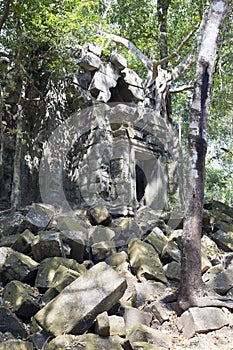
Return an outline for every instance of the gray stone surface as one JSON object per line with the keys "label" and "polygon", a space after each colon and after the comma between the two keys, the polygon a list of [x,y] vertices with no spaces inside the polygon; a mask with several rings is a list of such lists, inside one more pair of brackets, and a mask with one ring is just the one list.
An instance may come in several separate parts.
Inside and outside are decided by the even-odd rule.
{"label": "gray stone surface", "polygon": [[90,217],[94,224],[98,225],[103,224],[101,225],[106,225],[110,223],[111,221],[111,216],[107,208],[103,205],[99,204],[89,209],[89,211]]}
{"label": "gray stone surface", "polygon": [[27,337],[28,333],[26,329],[26,327],[20,319],[16,317],[14,313],[4,306],[0,306],[0,332],[10,332],[13,336],[23,338]]}
{"label": "gray stone surface", "polygon": [[28,319],[36,313],[40,308],[39,297],[39,293],[37,289],[30,286],[24,283],[15,280],[8,283],[5,287],[3,291],[3,295],[4,301],[8,302],[12,311],[16,313],[19,317],[23,317],[24,319]]}
{"label": "gray stone surface", "polygon": [[19,234],[17,238],[12,246],[13,249],[22,253],[26,254],[30,252],[31,251],[31,247],[36,237],[30,230],[26,229],[25,231],[20,234]]}
{"label": "gray stone surface", "polygon": [[39,233],[38,238],[34,240],[34,242],[31,247],[32,251],[32,255],[35,260],[39,262],[47,258],[52,257],[65,257],[65,251],[63,245],[63,243],[61,237],[60,232],[56,232],[44,231]]}
{"label": "gray stone surface", "polygon": [[131,267],[138,278],[142,277],[142,276],[148,279],[152,279],[164,282],[165,284],[167,281],[163,268],[158,255],[155,250],[150,244],[143,242],[136,238],[131,240],[128,246],[128,250],[129,254]]}
{"label": "gray stone surface", "polygon": [[79,66],[83,68],[88,71],[92,71],[96,70],[100,67],[101,63],[101,61],[99,57],[92,53],[86,53],[79,61]]}
{"label": "gray stone surface", "polygon": [[158,330],[153,329],[144,325],[135,325],[128,333],[128,338],[131,345],[133,346],[135,342],[144,342],[152,344],[163,347],[165,349],[170,349],[172,344],[172,340],[170,336],[163,332]]}
{"label": "gray stone surface", "polygon": [[63,242],[68,248],[65,253],[68,258],[75,259],[78,263],[82,263],[84,258],[84,251],[85,245],[87,241],[87,234],[86,232],[78,231],[62,231],[60,235],[61,238]]}
{"label": "gray stone surface", "polygon": [[101,336],[105,336],[105,337],[110,335],[110,327],[108,315],[107,311],[105,311],[97,316],[95,326],[95,330],[96,334],[100,335]]}
{"label": "gray stone surface", "polygon": [[75,334],[81,334],[88,330],[97,316],[99,314],[110,309],[110,308],[116,304],[123,294],[126,288],[126,283],[125,279],[121,277],[110,267],[106,263],[101,262],[89,270],[68,286],[54,299],[49,303],[34,316],[36,320],[45,330],[54,334],[55,336],[65,332]]}
{"label": "gray stone surface", "polygon": [[121,55],[115,52],[110,55],[110,60],[117,68],[121,70],[127,67],[127,60]]}
{"label": "gray stone surface", "polygon": [[116,253],[115,245],[114,241],[102,241],[97,243],[96,243],[91,246],[91,252],[93,260],[95,263],[104,260],[113,254]]}
{"label": "gray stone surface", "polygon": [[120,316],[114,315],[113,315],[109,316],[110,336],[116,335],[118,335],[124,337],[126,333],[125,324],[124,318]]}
{"label": "gray stone surface", "polygon": [[152,320],[152,315],[151,313],[142,311],[135,308],[130,307],[126,307],[124,311],[124,317],[126,330],[128,330],[133,327],[139,324],[143,324],[149,327]]}
{"label": "gray stone surface", "polygon": [[193,307],[184,312],[181,316],[178,321],[178,326],[182,331],[184,337],[189,338],[193,337],[197,333],[203,333],[219,329],[229,324],[230,320],[229,313],[226,309],[222,309],[214,307],[205,307],[203,308]]}
{"label": "gray stone surface", "polygon": [[157,252],[157,253],[161,254],[168,241],[168,239],[163,232],[159,227],[155,227],[149,235],[145,238],[145,242],[149,243],[154,247]]}
{"label": "gray stone surface", "polygon": [[29,342],[13,339],[12,340],[8,340],[1,343],[0,346],[0,350],[33,350],[33,344]]}

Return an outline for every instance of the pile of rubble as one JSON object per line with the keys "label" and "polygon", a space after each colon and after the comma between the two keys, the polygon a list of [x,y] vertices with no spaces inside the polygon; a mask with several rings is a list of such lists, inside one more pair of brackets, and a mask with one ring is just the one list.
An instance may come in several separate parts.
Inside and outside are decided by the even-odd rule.
{"label": "pile of rubble", "polygon": [[[112,218],[107,209],[101,205],[97,205],[87,211],[79,210],[68,213],[60,212],[50,205],[37,203],[14,213],[2,213],[0,221],[0,273],[1,294],[0,301],[0,349],[18,349],[22,350],[39,349],[51,350],[58,349],[117,349],[151,349],[176,349],[177,340],[172,333],[162,327],[169,320],[177,318],[176,326],[185,337],[189,338],[198,333],[202,333],[233,325],[232,315],[228,310],[214,307],[198,308],[191,308],[178,317],[174,307],[175,303],[166,296],[178,288],[180,275],[180,249],[182,230],[182,215],[162,214],[147,207],[140,208],[134,217]],[[203,280],[207,289],[232,298],[233,292],[233,209],[216,201],[207,204],[203,215],[202,260]]]}

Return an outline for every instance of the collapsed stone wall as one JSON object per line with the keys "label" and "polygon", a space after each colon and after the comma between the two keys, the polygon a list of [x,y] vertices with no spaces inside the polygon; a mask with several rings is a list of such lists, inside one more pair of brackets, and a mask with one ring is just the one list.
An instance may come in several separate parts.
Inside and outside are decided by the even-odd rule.
{"label": "collapsed stone wall", "polygon": [[[133,125],[134,136],[129,136],[134,117],[133,112],[139,114],[141,108],[151,108],[153,104],[152,94],[145,93],[143,86],[143,81],[133,70],[128,68],[126,59],[115,52],[111,54],[108,62],[102,62],[101,57],[101,48],[93,44],[88,44],[85,48],[79,47],[76,57],[77,69],[76,73],[70,77],[66,77],[56,82],[49,76],[43,75],[38,82],[44,96],[44,102],[37,99],[33,90],[28,88],[23,106],[24,111],[23,128],[23,140],[21,152],[21,174],[20,185],[21,193],[20,204],[24,205],[40,200],[39,176],[40,160],[48,144],[48,140],[54,130],[63,122],[69,119],[72,113],[83,111],[93,106],[106,103],[111,104],[117,103],[122,105],[120,113],[122,121],[118,123],[118,127],[114,126],[114,119],[110,124],[110,135],[106,130],[102,130],[106,145],[105,150],[112,147],[112,139],[119,148],[124,147],[124,153],[130,152],[132,141],[137,142],[139,147],[149,150],[150,146],[162,149],[157,142],[148,142],[149,138],[153,139],[155,131],[153,126],[151,132],[141,133],[137,130],[137,126]],[[2,176],[2,186],[0,198],[3,207],[10,206],[10,198],[13,173],[14,153],[14,138],[11,138],[10,147],[8,147],[9,135],[5,134],[4,151],[5,161]],[[71,163],[72,172],[71,177],[67,177],[68,168],[64,177],[64,185],[68,201],[78,204],[82,200],[76,181],[70,180],[78,172]],[[180,157],[176,154],[176,160],[168,157],[165,162],[168,166],[169,181],[169,190],[166,194],[176,192],[177,186],[174,182],[174,175],[177,170],[176,161]],[[105,168],[120,166],[120,163],[128,167],[128,173],[131,177],[130,166],[130,157],[115,157],[106,162],[101,160],[103,174]],[[102,196],[107,201],[119,195],[119,185],[118,194],[114,192],[115,183],[110,190],[102,190]],[[84,135],[80,135],[79,141],[76,138],[76,154],[79,146],[83,151],[71,160],[78,162],[77,157],[84,157],[85,153],[82,143]],[[131,119],[124,124],[124,117],[128,118],[123,105],[131,103],[136,109],[132,111]],[[130,195],[130,200],[126,199],[128,209],[124,213],[132,211],[135,199]],[[158,115],[152,117],[151,110],[148,118],[148,111],[144,113],[144,125],[149,119],[159,120]],[[7,103],[14,109],[17,105],[17,99],[9,99]],[[123,191],[127,191],[127,176],[122,183]],[[8,124],[13,111],[6,113],[5,118]],[[166,132],[172,132],[172,126],[166,121]],[[137,167],[141,168],[141,164],[146,159],[137,159]],[[96,182],[90,180],[88,184],[94,186],[98,194]],[[132,189],[132,183],[128,189],[130,194],[134,190],[134,198],[137,189]],[[100,138],[94,148],[102,147]],[[85,162],[78,165],[85,171]],[[95,125],[95,138],[99,126]],[[77,120],[77,130],[82,122]],[[118,165],[114,164],[113,159],[118,159]],[[100,173],[99,184],[104,175]],[[93,125],[89,124],[90,130],[94,129]],[[91,149],[89,140],[89,144],[85,149]],[[117,132],[123,134],[116,137]],[[138,198],[144,196],[143,192]],[[82,195],[84,190],[82,187]]]}

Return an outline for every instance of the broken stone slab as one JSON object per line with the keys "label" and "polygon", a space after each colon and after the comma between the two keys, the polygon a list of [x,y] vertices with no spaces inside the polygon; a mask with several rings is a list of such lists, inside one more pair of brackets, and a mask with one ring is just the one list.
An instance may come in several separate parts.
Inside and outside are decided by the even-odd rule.
{"label": "broken stone slab", "polygon": [[117,81],[120,76],[120,73],[118,69],[116,69],[116,67],[111,63],[102,63],[99,69],[99,73],[100,72],[109,77]]}
{"label": "broken stone slab", "polygon": [[211,238],[217,245],[219,247],[225,251],[228,252],[232,252],[233,250],[233,232],[226,232],[220,229],[210,234]]}
{"label": "broken stone slab", "polygon": [[78,62],[79,66],[88,71],[93,71],[99,69],[100,65],[101,65],[101,61],[99,57],[94,54],[90,52],[88,53],[87,53],[82,57],[80,58]]}
{"label": "broken stone slab", "polygon": [[182,331],[184,337],[189,338],[193,337],[197,333],[206,333],[210,331],[216,330],[228,325],[229,325],[229,313],[226,309],[222,309],[214,307],[205,307],[203,308],[193,307],[184,312],[178,320],[177,323],[178,328]]}
{"label": "broken stone slab", "polygon": [[126,335],[125,322],[123,317],[115,315],[111,315],[110,317],[109,315],[110,334],[110,336],[118,335],[124,337]]}
{"label": "broken stone slab", "polygon": [[115,253],[109,256],[105,261],[107,264],[113,267],[115,267],[119,266],[124,263],[128,261],[128,255],[125,251],[122,251]]}
{"label": "broken stone slab", "polygon": [[150,303],[144,307],[144,311],[148,312],[152,314],[154,319],[153,323],[153,327],[155,323],[156,327],[157,327],[158,321],[161,325],[164,322],[169,320],[169,316],[171,312],[171,309],[164,303],[160,301],[152,301],[152,303]]}
{"label": "broken stone slab", "polygon": [[158,255],[154,248],[150,244],[143,242],[136,238],[135,238],[130,241],[128,248],[129,256],[130,260],[130,264],[134,273],[136,274],[137,278],[144,277],[148,279],[152,279],[160,281],[166,284],[167,280],[163,268]]}
{"label": "broken stone slab", "polygon": [[163,269],[164,267],[165,274],[168,279],[171,280],[179,282],[180,280],[181,268],[181,264],[175,261],[173,261],[169,263],[165,265],[164,265]]}
{"label": "broken stone slab", "polygon": [[90,208],[89,211],[90,218],[93,224],[96,225],[106,225],[110,224],[112,219],[110,214],[108,210],[104,205],[100,204],[99,204]]}
{"label": "broken stone slab", "polygon": [[118,242],[122,242],[122,245],[127,245],[132,238],[141,238],[142,236],[142,231],[140,227],[137,223],[133,218],[122,218],[115,223],[117,232],[118,234],[117,240]]}
{"label": "broken stone slab", "polygon": [[132,99],[135,101],[143,101],[144,99],[144,90],[141,88],[134,86],[130,86],[132,85],[128,86],[128,90],[130,91],[132,95]]}
{"label": "broken stone slab", "polygon": [[103,241],[96,243],[91,246],[91,252],[93,260],[95,263],[98,262],[105,260],[111,255],[116,253],[116,250],[114,241]]}
{"label": "broken stone slab", "polygon": [[149,344],[146,342],[134,342],[133,344],[133,348],[131,349],[136,350],[164,350],[164,347],[156,346],[158,345]]}
{"label": "broken stone slab", "polygon": [[152,319],[152,315],[151,313],[142,311],[135,308],[129,307],[125,307],[124,313],[123,317],[124,317],[126,331],[139,324],[143,324],[149,327],[151,323]]}
{"label": "broken stone slab", "polygon": [[30,280],[35,277],[39,264],[31,258],[23,253],[17,252],[11,249],[8,253],[3,264],[2,263],[2,267],[0,263],[0,269],[2,273],[9,281],[13,280],[17,280],[26,282]]}
{"label": "broken stone slab", "polygon": [[43,231],[38,236],[31,248],[33,257],[36,261],[40,262],[45,259],[51,257],[65,257],[65,251],[63,245],[63,243],[61,237],[60,232]]}
{"label": "broken stone slab", "polygon": [[117,80],[114,78],[103,73],[99,71],[97,72],[96,72],[91,82],[88,90],[89,90],[94,97],[97,97],[100,91],[101,92],[109,92],[110,87],[111,88],[114,88],[117,84]]}
{"label": "broken stone slab", "polygon": [[89,236],[89,240],[91,244],[97,243],[105,241],[113,240],[115,237],[115,232],[111,229],[109,227],[101,226],[97,226],[90,230]]}
{"label": "broken stone slab", "polygon": [[26,338],[28,334],[28,333],[25,326],[15,314],[6,307],[4,306],[0,306],[0,332],[10,332],[13,336],[22,338]]}
{"label": "broken stone slab", "polygon": [[102,50],[101,46],[97,45],[99,44],[93,43],[88,43],[86,46],[87,50],[100,57],[102,52]]}
{"label": "broken stone slab", "polygon": [[50,343],[46,345],[45,350],[66,349],[71,348],[69,349],[73,349],[94,350],[100,349],[107,350],[123,350],[117,337],[101,337],[98,335],[89,333],[82,335],[76,336],[68,334],[60,335],[53,339]]}
{"label": "broken stone slab", "polygon": [[166,264],[172,261],[180,262],[181,258],[181,253],[177,244],[175,241],[171,240],[172,241],[168,241],[168,242],[164,247],[161,254],[161,261]]}
{"label": "broken stone slab", "polygon": [[31,251],[31,247],[36,237],[29,229],[27,229],[20,234],[19,234],[17,238],[12,246],[12,249],[25,254],[29,253]]}
{"label": "broken stone slab", "polygon": [[[20,224],[18,230],[19,233],[22,233],[25,229],[29,229],[34,233],[35,233],[39,230],[46,229],[49,224],[53,218],[54,212],[53,210],[46,207],[45,205],[37,203],[32,206],[26,215],[24,219]],[[48,206],[51,207],[52,209],[52,206]]]}
{"label": "broken stone slab", "polygon": [[97,334],[104,337],[104,336],[106,337],[110,335],[110,326],[109,322],[108,313],[105,311],[97,316],[95,326],[95,330],[96,334]]}
{"label": "broken stone slab", "polygon": [[[79,233],[80,233],[81,238],[87,237],[88,229],[90,229],[91,225],[88,224],[82,219],[73,215],[62,215],[58,217],[57,222],[57,228],[61,231],[73,231]],[[77,237],[79,237],[78,235],[77,233]]]}
{"label": "broken stone slab", "polygon": [[108,91],[100,91],[97,96],[96,99],[99,102],[103,102],[105,103],[109,101],[111,97],[111,93],[108,89]]}
{"label": "broken stone slab", "polygon": [[10,281],[5,287],[3,291],[3,297],[5,302],[9,303],[11,310],[16,313],[16,315],[25,319],[30,319],[30,317],[40,310],[39,295],[39,291],[26,284],[19,281]]}
{"label": "broken stone slab", "polygon": [[12,340],[6,340],[8,341],[1,342],[0,346],[0,350],[33,350],[33,344],[31,342],[23,341],[15,339],[10,339]]}
{"label": "broken stone slab", "polygon": [[127,68],[126,67],[123,71],[122,69],[123,78],[126,83],[130,85],[138,87],[143,88],[143,80],[138,76],[136,72],[131,69]]}
{"label": "broken stone slab", "polygon": [[86,232],[78,231],[61,231],[60,236],[62,240],[63,243],[68,246],[69,249],[65,251],[66,256],[72,259],[75,259],[78,263],[82,263],[84,259],[84,249],[87,242],[87,234]]}
{"label": "broken stone slab", "polygon": [[218,256],[219,250],[217,244],[211,239],[206,235],[203,235],[201,239],[201,246],[202,250],[210,260],[213,260],[217,258]]}
{"label": "broken stone slab", "polygon": [[141,229],[143,234],[149,233],[157,224],[161,222],[160,215],[161,215],[161,211],[156,211],[150,208],[151,207],[144,206],[137,211],[135,218],[136,223],[138,224]]}
{"label": "broken stone slab", "polygon": [[53,279],[57,269],[61,266],[64,266],[68,268],[76,271],[80,273],[81,274],[85,272],[86,270],[84,266],[79,264],[78,262],[73,259],[59,257],[55,257],[53,258],[48,258],[42,261],[39,266],[36,278],[35,285],[35,286],[43,292],[52,287],[53,285]]}
{"label": "broken stone slab", "polygon": [[209,269],[213,266],[212,265],[210,261],[205,253],[205,252],[202,251],[201,254],[201,267],[202,273],[204,273]]}
{"label": "broken stone slab", "polygon": [[54,299],[50,302],[34,316],[39,325],[43,327],[46,331],[50,332],[56,336],[63,333],[81,334],[88,330],[94,321],[98,314],[108,310],[117,303],[122,296],[126,288],[126,280],[104,262],[101,262],[94,266],[69,285]]}
{"label": "broken stone slab", "polygon": [[168,239],[163,232],[159,227],[155,227],[149,235],[145,238],[145,242],[149,243],[150,244],[154,247],[158,254],[161,254],[164,248],[168,242]]}
{"label": "broken stone slab", "polygon": [[217,293],[221,295],[225,295],[233,286],[233,267],[229,267],[229,268],[221,272],[214,276],[214,278],[208,283],[206,285]]}
{"label": "broken stone slab", "polygon": [[115,52],[113,52],[112,54],[111,52],[110,58],[110,62],[120,70],[121,70],[127,67],[127,60],[121,55]]}
{"label": "broken stone slab", "polygon": [[142,306],[148,302],[149,301],[150,302],[154,300],[157,297],[164,294],[165,292],[166,287],[163,283],[154,281],[142,281],[142,283],[139,283],[135,284],[135,293],[133,297],[132,303],[134,307],[138,308]]}
{"label": "broken stone slab", "polygon": [[172,344],[172,338],[167,334],[161,331],[148,327],[144,325],[137,325],[135,326],[129,330],[127,337],[132,347],[134,346],[134,343],[141,342],[145,342],[151,344],[152,344],[163,347],[165,349],[170,349]]}

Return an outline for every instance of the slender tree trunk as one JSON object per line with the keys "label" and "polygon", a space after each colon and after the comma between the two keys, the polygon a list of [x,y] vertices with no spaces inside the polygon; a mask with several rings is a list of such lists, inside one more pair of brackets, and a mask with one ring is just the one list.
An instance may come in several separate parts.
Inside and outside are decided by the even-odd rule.
{"label": "slender tree trunk", "polygon": [[[4,147],[3,130],[3,122],[2,124],[3,118],[3,103],[2,90],[1,90],[0,91],[0,191],[4,190],[3,189],[3,155]],[[1,88],[0,86],[0,90]]]}
{"label": "slender tree trunk", "polygon": [[203,296],[203,287],[201,271],[201,245],[202,215],[204,196],[204,183],[205,157],[207,148],[206,137],[207,120],[209,114],[210,92],[216,52],[217,46],[217,41],[221,24],[227,4],[227,0],[213,0],[209,11],[208,16],[203,25],[201,34],[199,51],[197,61],[193,101],[191,111],[189,131],[189,158],[187,180],[187,197],[186,210],[183,234],[181,272],[181,280],[179,298],[178,298],[180,307],[184,310],[192,306],[198,305],[198,298]]}
{"label": "slender tree trunk", "polygon": [[23,124],[23,108],[22,104],[25,97],[25,82],[23,82],[21,93],[21,95],[18,103],[17,122],[17,130],[15,148],[14,160],[13,169],[13,177],[11,193],[11,209],[13,210],[17,209],[20,205],[21,197],[21,190],[20,186],[21,178],[21,156],[23,136],[23,132],[22,128]]}

